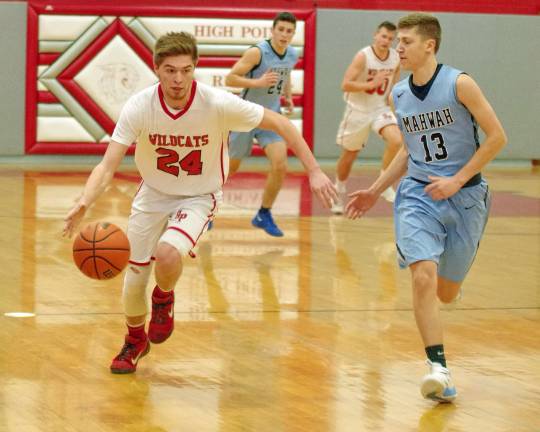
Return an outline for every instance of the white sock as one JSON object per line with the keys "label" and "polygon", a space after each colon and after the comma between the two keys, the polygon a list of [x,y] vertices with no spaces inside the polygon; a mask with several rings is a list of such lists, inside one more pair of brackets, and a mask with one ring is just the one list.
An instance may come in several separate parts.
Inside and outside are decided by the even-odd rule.
{"label": "white sock", "polygon": [[340,180],[336,178],[336,181],[335,186],[337,190],[338,193],[345,193],[346,191],[346,180],[344,181],[340,181]]}

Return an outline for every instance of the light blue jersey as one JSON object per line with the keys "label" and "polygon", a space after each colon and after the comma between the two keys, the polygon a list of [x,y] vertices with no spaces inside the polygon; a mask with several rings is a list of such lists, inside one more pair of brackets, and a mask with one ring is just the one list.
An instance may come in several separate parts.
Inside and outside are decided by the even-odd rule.
{"label": "light blue jersey", "polygon": [[[456,83],[458,77],[462,72],[446,65],[439,65],[431,81],[423,89],[423,94],[412,82],[412,76],[399,82],[392,90],[392,95],[395,108],[395,113],[409,153],[408,168],[408,175],[414,178],[428,182],[428,176],[451,176],[458,172],[473,156],[479,145],[476,122],[469,111],[457,100]],[[476,183],[481,179],[476,178]]]}
{"label": "light blue jersey", "polygon": [[[245,77],[255,79],[260,77],[269,70],[279,74],[278,82],[274,85],[270,87],[244,89],[240,96],[244,99],[256,103],[276,112],[280,112],[280,101],[281,95],[290,78],[291,72],[298,60],[298,52],[292,47],[288,47],[285,53],[282,56],[275,52],[270,43],[270,40],[265,40],[255,46],[261,51],[261,59],[258,65],[253,68]],[[230,158],[235,159],[240,159],[250,155],[254,139],[256,139],[260,147],[263,148],[272,143],[284,141],[276,132],[256,128],[249,132],[232,132],[230,136],[229,151]]]}
{"label": "light blue jersey", "polygon": [[409,154],[407,175],[400,183],[394,205],[394,216],[396,239],[400,266],[405,267],[419,261],[435,261],[438,265],[438,274],[451,281],[460,282],[464,279],[475,257],[488,218],[490,199],[487,185],[480,174],[475,175],[455,194],[447,199],[435,201],[424,190],[429,181],[428,176],[452,177],[472,158],[479,146],[476,123],[471,114],[457,99],[456,88],[457,77],[463,72],[444,65],[439,65],[431,80],[424,86],[414,86],[411,77],[398,83],[392,91],[396,116],[407,146]]}
{"label": "light blue jersey", "polygon": [[247,78],[256,79],[260,77],[265,73],[270,70],[279,74],[278,82],[273,86],[265,88],[253,88],[245,89],[241,95],[242,98],[261,105],[276,112],[280,112],[280,98],[284,88],[290,78],[291,72],[298,60],[298,54],[295,48],[289,46],[284,54],[280,55],[275,51],[271,45],[270,40],[265,40],[255,45],[261,52],[261,58],[259,64],[252,69],[246,76]]}

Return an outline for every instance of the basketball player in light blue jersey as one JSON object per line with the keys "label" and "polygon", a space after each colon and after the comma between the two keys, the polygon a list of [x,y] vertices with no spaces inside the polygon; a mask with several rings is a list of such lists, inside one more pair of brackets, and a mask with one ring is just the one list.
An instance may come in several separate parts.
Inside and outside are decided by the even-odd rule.
{"label": "basketball player in light blue jersey", "polygon": [[[487,185],[481,175],[482,168],[498,154],[507,142],[505,133],[494,111],[477,84],[470,76],[449,66],[438,64],[436,57],[441,38],[441,30],[438,20],[431,15],[416,13],[403,17],[398,24],[398,51],[402,68],[413,73],[392,89],[393,107],[406,145],[398,153],[388,169],[368,189],[355,192],[346,207],[346,214],[353,219],[361,216],[372,207],[382,192],[402,175],[406,173],[398,188],[394,209],[396,240],[400,265],[411,269],[415,319],[425,347],[430,371],[422,380],[421,391],[424,397],[441,402],[452,402],[457,393],[446,365],[438,299],[444,303],[452,302],[458,295],[463,281],[474,259],[488,216],[490,200]],[[477,133],[478,124],[486,136],[481,145]]]}
{"label": "basketball player in light blue jersey", "polygon": [[[296,25],[296,17],[292,14],[284,11],[276,16],[273,22],[272,33],[270,40],[265,40],[245,51],[242,57],[234,66],[226,78],[226,86],[244,88],[241,94],[242,98],[261,105],[276,112],[280,112],[281,97],[283,94],[286,102],[286,114],[292,113],[293,106],[290,78],[291,71],[299,58],[295,49],[289,46],[295,33]],[[281,237],[283,233],[274,222],[271,212],[271,208],[281,188],[287,167],[287,147],[282,137],[273,132],[260,129],[255,129],[250,132],[242,133],[231,133],[229,144],[230,168],[229,176],[233,175],[238,169],[243,158],[251,154],[254,137],[269,159],[271,166],[263,194],[261,207],[253,219],[251,224],[264,230],[272,236]]]}

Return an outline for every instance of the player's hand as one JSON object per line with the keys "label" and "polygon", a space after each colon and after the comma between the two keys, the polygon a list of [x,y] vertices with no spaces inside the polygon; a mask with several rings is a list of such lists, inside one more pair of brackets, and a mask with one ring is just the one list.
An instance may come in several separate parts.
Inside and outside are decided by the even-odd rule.
{"label": "player's hand", "polygon": [[436,201],[446,199],[452,196],[460,190],[463,185],[453,177],[443,177],[429,176],[428,179],[432,182],[423,189],[432,199]]}
{"label": "player's hand", "polygon": [[310,184],[312,192],[314,192],[322,203],[326,208],[330,208],[333,201],[337,200],[337,192],[334,185],[328,177],[324,174],[320,168],[318,168],[310,172],[309,177]]}
{"label": "player's hand", "polygon": [[350,219],[355,219],[361,217],[370,209],[371,209],[380,196],[374,193],[369,190],[358,190],[348,195],[351,199],[347,204],[345,210],[346,216]]}
{"label": "player's hand", "polygon": [[288,116],[289,116],[293,113],[294,105],[293,98],[291,97],[287,97],[289,98],[285,98],[284,114]]}
{"label": "player's hand", "polygon": [[86,206],[78,202],[70,211],[64,220],[65,223],[62,236],[70,238],[79,225],[83,218],[86,212]]}
{"label": "player's hand", "polygon": [[375,89],[379,87],[386,80],[384,79],[389,79],[392,75],[392,73],[387,71],[378,71],[374,76],[372,80],[370,81],[372,85],[372,89]]}
{"label": "player's hand", "polygon": [[279,74],[275,72],[274,72],[270,69],[268,69],[257,81],[259,87],[263,88],[270,87],[278,83],[279,78]]}

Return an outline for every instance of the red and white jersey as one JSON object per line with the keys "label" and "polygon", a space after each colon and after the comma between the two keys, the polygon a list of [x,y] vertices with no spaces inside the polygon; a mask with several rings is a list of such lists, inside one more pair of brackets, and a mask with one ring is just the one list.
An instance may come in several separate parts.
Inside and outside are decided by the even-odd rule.
{"label": "red and white jersey", "polygon": [[245,132],[257,127],[263,119],[264,110],[262,106],[246,101],[231,93],[194,81],[193,82],[188,102],[182,110],[175,112],[166,105],[162,90],[158,83],[132,96],[124,106],[112,137],[113,141],[126,145],[136,142],[135,161],[138,169],[144,181],[153,188],[170,195],[196,196],[215,192],[220,190],[227,177],[229,169],[228,138],[230,131]]}
{"label": "red and white jersey", "polygon": [[392,85],[393,75],[399,64],[399,56],[396,50],[391,47],[386,59],[380,59],[370,45],[359,51],[364,53],[366,61],[364,70],[357,79],[360,81],[367,81],[378,72],[382,70],[391,72],[392,76],[386,79],[378,88],[362,92],[352,92],[344,94],[344,98],[347,104],[353,109],[367,113],[369,113],[380,109],[387,105],[387,97]]}

